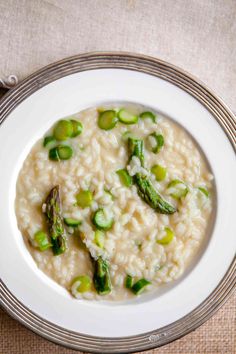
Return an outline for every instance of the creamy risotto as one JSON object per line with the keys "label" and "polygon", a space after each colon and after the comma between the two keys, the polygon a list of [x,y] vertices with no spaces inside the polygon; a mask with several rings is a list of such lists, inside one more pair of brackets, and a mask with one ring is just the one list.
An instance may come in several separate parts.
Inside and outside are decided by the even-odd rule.
{"label": "creamy risotto", "polygon": [[124,300],[155,289],[180,277],[186,269],[206,236],[212,209],[212,176],[204,159],[196,144],[184,129],[169,119],[137,105],[112,105],[88,109],[79,113],[56,122],[50,131],[34,145],[23,164],[17,181],[15,207],[18,225],[29,251],[40,269],[59,284],[64,287],[76,298]]}

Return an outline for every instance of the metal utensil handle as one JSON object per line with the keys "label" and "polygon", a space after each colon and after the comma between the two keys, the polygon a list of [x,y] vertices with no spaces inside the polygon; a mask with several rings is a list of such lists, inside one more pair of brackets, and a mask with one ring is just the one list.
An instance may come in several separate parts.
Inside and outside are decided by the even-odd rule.
{"label": "metal utensil handle", "polygon": [[17,76],[12,74],[5,78],[0,78],[0,88],[9,89],[10,89],[14,87],[18,84],[18,80]]}

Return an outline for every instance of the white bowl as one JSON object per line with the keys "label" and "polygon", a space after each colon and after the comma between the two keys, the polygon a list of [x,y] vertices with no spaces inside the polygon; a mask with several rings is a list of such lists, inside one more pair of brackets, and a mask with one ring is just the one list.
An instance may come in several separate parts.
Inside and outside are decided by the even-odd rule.
{"label": "white bowl", "polygon": [[[25,80],[7,95],[0,104],[0,139],[1,143],[0,158],[0,222],[1,226],[0,269],[1,280],[0,293],[2,306],[12,315],[34,331],[58,343],[85,351],[101,352],[129,352],[147,349],[165,344],[187,333],[205,321],[225,301],[235,284],[235,260],[236,238],[235,205],[236,195],[235,190],[236,172],[233,133],[233,115],[221,100],[195,79],[169,64],[150,58],[136,55],[116,53],[93,53],[66,59],[45,68]],[[215,178],[216,198],[214,207],[216,212],[214,227],[208,240],[195,262],[180,280],[157,295],[144,296],[140,300],[124,303],[77,301],[71,298],[66,291],[39,270],[26,248],[17,226],[14,208],[16,178],[23,161],[34,143],[57,120],[86,108],[106,102],[116,102],[125,101],[143,104],[168,116],[186,128],[198,143],[208,160]]]}

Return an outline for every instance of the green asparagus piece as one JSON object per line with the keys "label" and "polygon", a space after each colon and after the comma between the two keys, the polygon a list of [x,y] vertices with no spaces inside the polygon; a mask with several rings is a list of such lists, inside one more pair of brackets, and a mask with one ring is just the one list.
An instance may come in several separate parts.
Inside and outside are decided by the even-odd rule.
{"label": "green asparagus piece", "polygon": [[180,199],[185,197],[188,194],[189,190],[188,186],[182,181],[177,179],[175,179],[170,182],[167,187],[167,193],[171,196],[176,199]]}
{"label": "green asparagus piece", "polygon": [[72,293],[75,297],[78,293],[83,293],[91,291],[91,287],[92,283],[90,277],[86,275],[81,275],[75,278],[74,279],[72,285]]}
{"label": "green asparagus piece", "polygon": [[162,148],[163,148],[164,144],[164,139],[163,135],[159,134],[158,134],[154,132],[155,133],[150,134],[149,136],[150,138],[154,138],[155,140],[155,146],[151,147],[153,148],[151,149],[153,153],[159,153]]}
{"label": "green asparagus piece", "polygon": [[210,194],[208,190],[204,187],[200,186],[199,188],[198,186],[198,190],[206,196],[204,197],[207,197],[208,198]]}
{"label": "green asparagus piece", "polygon": [[100,256],[96,259],[93,257],[90,251],[85,243],[85,235],[82,233],[80,233],[80,238],[85,246],[86,250],[89,252],[91,261],[92,261],[94,270],[93,279],[94,286],[96,290],[99,295],[105,295],[111,292],[111,282],[109,268],[109,263]]}
{"label": "green asparagus piece", "polygon": [[114,221],[113,215],[107,216],[104,210],[105,209],[99,208],[94,214],[92,218],[92,221],[94,225],[95,225],[97,229],[106,231],[112,228]]}
{"label": "green asparagus piece", "polygon": [[157,211],[158,213],[167,214],[171,214],[177,211],[176,210],[176,209],[166,201],[162,198],[162,197],[154,188],[154,187],[148,177],[143,175],[139,173],[137,173],[134,177],[134,181],[138,188],[138,193],[141,198],[151,207]]}
{"label": "green asparagus piece", "polygon": [[73,132],[71,136],[71,137],[75,138],[73,137],[76,137],[81,134],[83,130],[83,126],[81,122],[76,120],[72,120],[70,121],[72,124],[73,128]]}
{"label": "green asparagus piece", "polygon": [[122,108],[118,113],[118,115],[119,121],[125,124],[134,124],[138,122],[138,116],[133,114],[125,109]]}
{"label": "green asparagus piece", "polygon": [[63,224],[63,219],[61,215],[60,189],[58,185],[53,187],[48,196],[46,200],[46,214],[51,242],[54,255],[59,255],[65,252],[66,248],[66,243],[65,232]]}
{"label": "green asparagus piece", "polygon": [[133,285],[133,277],[130,275],[128,273],[125,279],[125,286],[127,289],[131,289]]}
{"label": "green asparagus piece", "polygon": [[126,169],[120,169],[116,171],[116,172],[119,177],[121,184],[127,187],[130,187],[132,184],[132,178],[128,173]]}
{"label": "green asparagus piece", "polygon": [[34,240],[38,247],[40,251],[44,251],[53,246],[49,243],[47,234],[41,230],[38,230],[34,235]]}
{"label": "green asparagus piece", "polygon": [[157,181],[161,181],[165,179],[166,178],[167,170],[165,167],[158,164],[157,164],[153,166],[152,165],[151,171],[155,176]]}
{"label": "green asparagus piece", "polygon": [[98,120],[98,125],[100,129],[106,130],[110,130],[114,128],[118,121],[117,114],[115,110],[104,110],[106,111],[100,112]]}
{"label": "green asparagus piece", "polygon": [[96,260],[92,260],[94,261],[94,277],[93,275],[94,286],[98,294],[103,295],[105,295],[111,292],[111,283],[109,270],[109,266],[107,261],[102,259],[102,257],[100,257]]}
{"label": "green asparagus piece", "polygon": [[50,160],[54,161],[67,160],[71,158],[73,154],[73,151],[71,147],[67,145],[59,145],[55,147],[54,147],[49,150],[49,154],[48,155]]}
{"label": "green asparagus piece", "polygon": [[[173,214],[176,210],[175,208],[162,198],[162,197],[155,189],[148,177],[137,172],[133,179],[138,189],[138,194],[147,204],[158,212],[164,214]],[[130,160],[134,156],[138,157],[140,160],[142,168],[144,165],[144,148],[142,140],[133,138],[128,138],[128,146],[130,154]]]}
{"label": "green asparagus piece", "polygon": [[131,289],[134,294],[137,295],[141,294],[144,290],[146,286],[151,284],[152,283],[144,278],[143,278],[139,280],[132,286],[132,288]]}
{"label": "green asparagus piece", "polygon": [[172,231],[169,227],[165,227],[165,233],[164,237],[161,237],[163,238],[157,240],[157,244],[158,243],[162,245],[167,245],[172,242],[173,238],[174,238],[174,234],[173,229]]}
{"label": "green asparagus piece", "polygon": [[52,136],[47,136],[44,138],[43,145],[44,147],[48,147],[54,145],[56,143],[56,139]]}
{"label": "green asparagus piece", "polygon": [[145,119],[151,119],[153,123],[156,123],[156,115],[152,112],[148,111],[144,111],[146,112],[142,112],[140,115],[140,118]]}
{"label": "green asparagus piece", "polygon": [[96,230],[94,236],[94,240],[96,245],[102,249],[104,248],[105,239],[105,235],[103,231],[99,230]]}
{"label": "green asparagus piece", "polygon": [[56,140],[61,141],[68,140],[66,139],[72,137],[73,133],[73,125],[71,121],[63,120],[59,120],[53,130],[53,135]]}
{"label": "green asparagus piece", "polygon": [[72,218],[64,218],[64,222],[67,226],[76,228],[77,226],[81,225],[82,222],[80,220]]}
{"label": "green asparagus piece", "polygon": [[128,140],[128,146],[130,154],[130,160],[134,156],[138,157],[140,160],[142,168],[144,165],[144,147],[143,140],[138,139],[129,137]]}

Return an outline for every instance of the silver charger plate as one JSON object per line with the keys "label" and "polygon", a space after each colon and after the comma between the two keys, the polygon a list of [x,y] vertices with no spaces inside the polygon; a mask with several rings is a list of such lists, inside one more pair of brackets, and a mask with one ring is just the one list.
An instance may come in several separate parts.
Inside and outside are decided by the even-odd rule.
{"label": "silver charger plate", "polygon": [[[19,104],[33,93],[48,84],[62,77],[79,72],[97,69],[113,68],[133,70],[155,76],[171,83],[189,93],[211,112],[224,131],[235,150],[236,146],[235,130],[236,124],[233,113],[229,109],[220,99],[203,84],[195,78],[176,67],[163,61],[142,55],[114,52],[102,53],[89,53],[68,58],[50,65],[40,70],[23,81],[7,93],[0,103],[0,124],[4,121],[7,117]],[[9,314],[34,332],[58,344],[81,351],[103,353],[130,353],[159,347],[177,339],[196,329],[208,319],[222,306],[232,293],[236,283],[236,256],[224,277],[207,299],[191,312],[179,320],[169,325],[150,332],[139,335],[119,338],[107,338],[85,335],[65,329],[47,321],[34,313],[15,297],[1,279],[0,286],[0,293],[1,305]]]}

